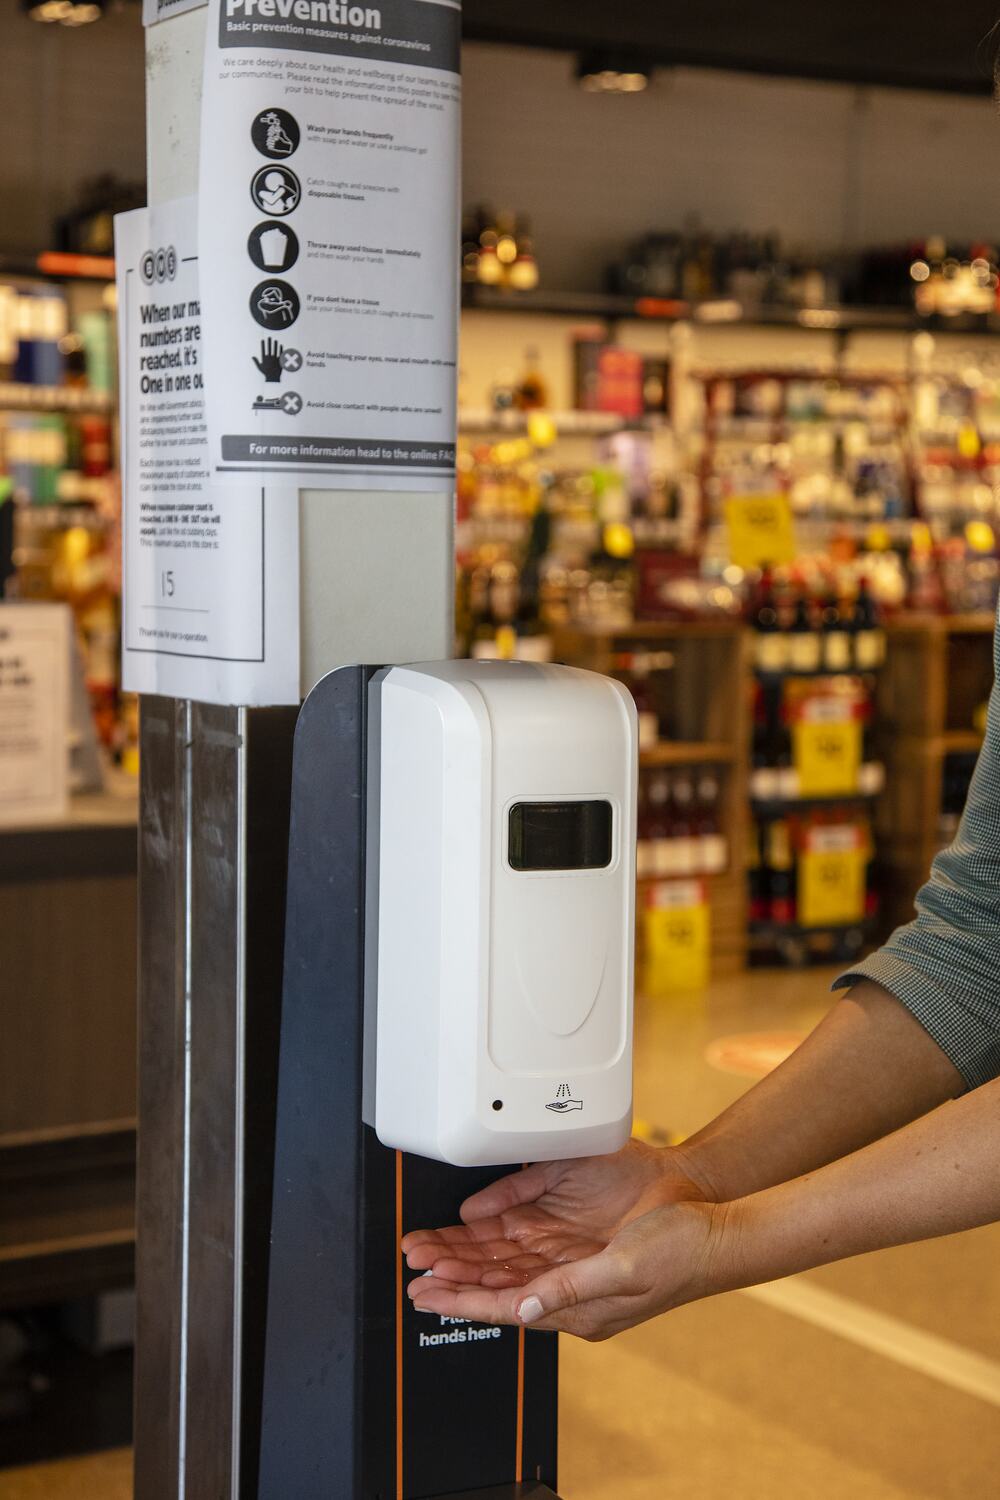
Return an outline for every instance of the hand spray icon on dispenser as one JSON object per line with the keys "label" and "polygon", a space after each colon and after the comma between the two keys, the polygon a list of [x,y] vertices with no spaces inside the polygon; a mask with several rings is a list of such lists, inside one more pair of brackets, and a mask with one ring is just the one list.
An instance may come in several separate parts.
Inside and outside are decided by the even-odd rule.
{"label": "hand spray icon on dispenser", "polygon": [[570,1086],[564,1083],[559,1086],[555,1100],[546,1104],[545,1108],[552,1111],[561,1113],[571,1110],[583,1110],[583,1100],[572,1098]]}

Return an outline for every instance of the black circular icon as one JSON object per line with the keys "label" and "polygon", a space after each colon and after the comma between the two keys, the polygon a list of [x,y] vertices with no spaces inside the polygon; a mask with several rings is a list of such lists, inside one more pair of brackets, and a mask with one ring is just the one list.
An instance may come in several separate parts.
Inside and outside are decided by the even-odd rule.
{"label": "black circular icon", "polygon": [[172,246],[145,251],[140,262],[140,273],[143,280],[148,286],[156,282],[161,283],[175,279],[178,263],[176,249]]}
{"label": "black circular icon", "polygon": [[257,225],[250,233],[247,244],[248,253],[255,266],[267,273],[281,273],[287,271],[295,264],[299,254],[299,242],[291,227],[265,220]]}
{"label": "black circular icon", "polygon": [[270,108],[256,115],[251,128],[251,135],[254,146],[263,155],[272,159],[287,158],[294,153],[300,142],[300,128],[294,117],[284,109]]}
{"label": "black circular icon", "polygon": [[268,280],[259,283],[251,294],[250,301],[251,314],[260,326],[272,331],[282,330],[292,325],[297,319],[300,309],[300,300],[294,288],[282,280]]}
{"label": "black circular icon", "polygon": [[298,205],[301,195],[301,188],[296,174],[286,167],[263,166],[254,176],[251,183],[251,196],[258,209],[269,215],[282,217],[292,212]]}

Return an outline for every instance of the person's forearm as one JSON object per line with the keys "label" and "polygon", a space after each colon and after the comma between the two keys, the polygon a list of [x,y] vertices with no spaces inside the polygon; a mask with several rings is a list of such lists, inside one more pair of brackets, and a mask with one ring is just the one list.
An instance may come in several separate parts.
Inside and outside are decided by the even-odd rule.
{"label": "person's forearm", "polygon": [[718,1224],[706,1273],[706,1294],[765,1282],[864,1252],[971,1228],[1000,1219],[1000,1083],[999,1079],[945,1105],[891,1135],[816,1172],[717,1208]]}
{"label": "person's forearm", "polygon": [[963,1082],[956,1068],[910,1012],[881,988],[867,981],[854,986],[786,1062],[677,1150],[684,1166],[716,1202],[742,1197],[820,1167],[877,1140],[962,1092]]}

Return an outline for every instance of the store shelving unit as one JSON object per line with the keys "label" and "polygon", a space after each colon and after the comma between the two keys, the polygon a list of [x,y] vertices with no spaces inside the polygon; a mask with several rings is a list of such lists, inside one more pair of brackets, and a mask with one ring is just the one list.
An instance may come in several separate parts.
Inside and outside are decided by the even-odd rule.
{"label": "store shelving unit", "polygon": [[744,305],[724,297],[693,304],[676,299],[540,289],[526,293],[472,285],[463,288],[462,305],[469,310],[517,314],[535,313],[548,316],[598,319],[611,322],[630,319],[672,323],[688,319],[707,326],[729,325],[760,328],[781,328],[833,332],[947,332],[1000,335],[1000,314],[963,314],[953,317],[925,317],[906,307],[871,307],[835,305],[818,308],[801,308],[779,305]]}
{"label": "store shelving unit", "polygon": [[559,629],[552,636],[555,660],[597,671],[611,672],[621,653],[668,649],[672,659],[669,707],[676,736],[641,752],[640,769],[704,765],[718,767],[721,778],[720,830],[728,843],[728,863],[724,873],[706,877],[711,915],[711,961],[714,974],[735,973],[745,966],[747,937],[744,841],[749,735],[747,706],[748,642],[742,623],[728,619],[694,621],[658,621],[619,626]]}
{"label": "store shelving unit", "polygon": [[0,412],[106,414],[114,411],[114,400],[110,393],[70,387],[37,385],[13,381],[0,383]]}
{"label": "store shelving unit", "polygon": [[904,614],[889,622],[887,663],[879,681],[878,716],[887,771],[886,789],[879,806],[878,835],[886,922],[891,928],[913,916],[913,900],[942,842],[937,819],[942,803],[946,756],[978,754],[983,736],[972,726],[975,713],[988,697],[993,681],[993,614],[930,617]]}

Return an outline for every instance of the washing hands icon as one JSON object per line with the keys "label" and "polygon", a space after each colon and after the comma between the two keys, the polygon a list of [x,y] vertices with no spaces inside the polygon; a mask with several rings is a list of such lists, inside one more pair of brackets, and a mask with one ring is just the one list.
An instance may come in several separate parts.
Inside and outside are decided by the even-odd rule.
{"label": "washing hands icon", "polygon": [[546,1109],[555,1112],[562,1113],[574,1110],[583,1110],[583,1101],[572,1097],[569,1084],[562,1084],[557,1088],[555,1100],[546,1104]]}

